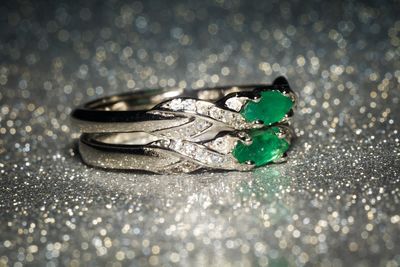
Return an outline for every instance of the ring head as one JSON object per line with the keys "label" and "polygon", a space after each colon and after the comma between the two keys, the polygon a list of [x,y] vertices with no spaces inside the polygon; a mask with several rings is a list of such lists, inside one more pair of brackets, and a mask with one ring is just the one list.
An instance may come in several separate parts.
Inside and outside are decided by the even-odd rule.
{"label": "ring head", "polygon": [[279,158],[287,151],[289,147],[289,143],[284,139],[279,137],[280,131],[279,127],[271,127],[266,129],[254,129],[249,132],[252,140],[251,144],[246,144],[240,141],[239,140],[236,146],[232,152],[233,156],[237,159],[239,163],[244,163],[249,161],[253,162],[257,166],[261,166],[273,161]]}
{"label": "ring head", "polygon": [[263,91],[259,92],[260,98],[256,101],[249,100],[243,107],[240,113],[248,122],[259,121],[263,121],[264,125],[268,126],[281,121],[291,110],[294,104],[293,100],[288,96],[277,90],[272,90],[270,91]]}

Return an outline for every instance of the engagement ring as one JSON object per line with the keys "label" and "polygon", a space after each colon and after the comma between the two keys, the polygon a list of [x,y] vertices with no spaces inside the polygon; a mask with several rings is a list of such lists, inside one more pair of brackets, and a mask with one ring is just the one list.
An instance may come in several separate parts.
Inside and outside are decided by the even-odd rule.
{"label": "engagement ring", "polygon": [[270,85],[231,86],[193,90],[175,89],[139,90],[129,93],[102,98],[88,103],[72,112],[73,121],[83,133],[79,142],[79,150],[84,162],[90,165],[104,168],[141,170],[159,173],[191,172],[202,169],[245,171],[272,162],[282,161],[293,137],[289,123],[296,102],[296,98],[285,78],[279,77]]}

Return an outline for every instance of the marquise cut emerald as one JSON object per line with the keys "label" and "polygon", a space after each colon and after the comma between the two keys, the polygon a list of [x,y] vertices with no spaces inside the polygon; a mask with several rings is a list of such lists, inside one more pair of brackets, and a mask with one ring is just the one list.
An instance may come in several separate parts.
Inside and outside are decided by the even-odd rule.
{"label": "marquise cut emerald", "polygon": [[249,132],[252,140],[251,144],[247,145],[240,141],[236,145],[232,152],[233,156],[237,159],[239,163],[243,163],[249,161],[253,162],[256,166],[260,166],[270,162],[279,158],[287,151],[289,147],[289,143],[284,139],[278,137],[279,130],[278,126],[265,129],[254,129]]}
{"label": "marquise cut emerald", "polygon": [[264,125],[270,125],[277,122],[281,121],[288,112],[289,112],[293,105],[292,99],[288,96],[286,96],[279,91],[264,91],[260,93],[260,99],[257,101],[248,101],[240,112],[240,113],[246,120],[250,122],[259,120],[263,121]]}

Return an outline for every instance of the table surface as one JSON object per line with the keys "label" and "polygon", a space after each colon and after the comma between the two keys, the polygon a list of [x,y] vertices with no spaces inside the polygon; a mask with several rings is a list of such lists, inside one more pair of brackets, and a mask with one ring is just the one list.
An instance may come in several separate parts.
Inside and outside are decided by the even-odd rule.
{"label": "table surface", "polygon": [[[250,1],[228,0],[204,1],[106,1],[35,1],[28,2],[7,1],[0,3],[0,169],[0,266],[144,266],[149,265],[222,266],[400,266],[400,103],[400,5],[398,1]],[[300,98],[293,123],[297,136],[286,163],[259,168],[251,172],[212,172],[189,175],[155,175],[118,171],[111,172],[84,166],[75,148],[79,131],[71,126],[69,115],[73,107],[100,96],[138,89],[176,86],[196,89],[205,86],[270,82],[279,75],[285,75]]]}

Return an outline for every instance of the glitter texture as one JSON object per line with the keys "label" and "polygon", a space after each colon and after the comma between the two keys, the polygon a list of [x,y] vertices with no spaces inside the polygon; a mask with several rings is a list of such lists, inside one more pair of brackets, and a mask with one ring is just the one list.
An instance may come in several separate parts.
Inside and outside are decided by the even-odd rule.
{"label": "glitter texture", "polygon": [[[0,266],[310,266],[400,266],[400,26],[398,1],[257,1],[222,0],[209,1],[2,1],[0,5],[0,178]],[[293,122],[297,138],[292,144],[287,162],[259,168],[251,172],[220,172],[195,175],[152,175],[140,173],[107,171],[87,167],[76,152],[77,129],[71,127],[69,115],[73,107],[97,97],[141,88],[170,87],[198,88],[205,86],[269,82],[281,75],[285,75],[299,98]]]}

